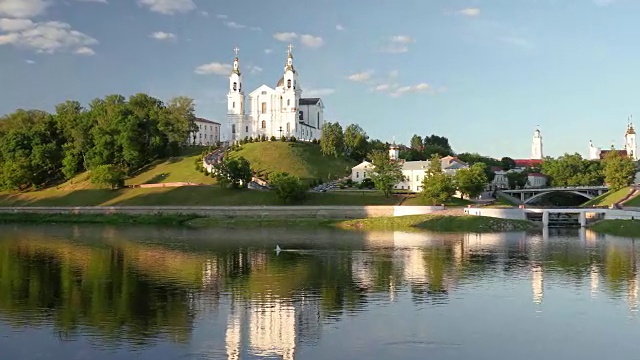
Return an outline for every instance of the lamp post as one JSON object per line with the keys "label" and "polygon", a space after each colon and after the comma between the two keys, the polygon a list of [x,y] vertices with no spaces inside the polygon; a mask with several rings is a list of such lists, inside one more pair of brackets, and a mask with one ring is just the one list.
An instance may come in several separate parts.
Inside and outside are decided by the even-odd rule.
{"label": "lamp post", "polygon": [[280,136],[281,139],[282,137],[282,130],[283,132],[282,127],[281,125],[279,128]]}

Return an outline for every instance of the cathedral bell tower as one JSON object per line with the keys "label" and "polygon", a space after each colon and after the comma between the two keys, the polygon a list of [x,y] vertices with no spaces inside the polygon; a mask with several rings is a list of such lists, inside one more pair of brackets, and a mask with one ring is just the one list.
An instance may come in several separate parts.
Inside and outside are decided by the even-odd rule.
{"label": "cathedral bell tower", "polygon": [[299,123],[304,123],[304,116],[298,106],[302,91],[298,83],[298,75],[293,63],[294,58],[292,53],[293,45],[289,45],[287,52],[287,60],[284,69],[284,74],[277,85],[277,89],[281,92],[282,106],[284,114],[282,121],[282,128],[286,130],[286,136],[294,136],[298,137],[301,135],[298,132],[300,128]]}
{"label": "cathedral bell tower", "polygon": [[244,94],[242,90],[242,78],[239,66],[239,61],[238,54],[239,48],[234,49],[236,55],[234,60],[233,67],[232,71],[229,77],[228,107],[228,115],[244,115]]}
{"label": "cathedral bell tower", "polygon": [[631,121],[631,117],[629,117],[628,127],[625,136],[625,148],[628,157],[635,161],[639,158],[637,156],[637,152],[636,133],[633,124]]}
{"label": "cathedral bell tower", "polygon": [[534,133],[533,140],[532,138],[531,159],[534,160],[542,160],[543,158],[543,144],[542,139],[541,132],[539,128],[537,128]]}

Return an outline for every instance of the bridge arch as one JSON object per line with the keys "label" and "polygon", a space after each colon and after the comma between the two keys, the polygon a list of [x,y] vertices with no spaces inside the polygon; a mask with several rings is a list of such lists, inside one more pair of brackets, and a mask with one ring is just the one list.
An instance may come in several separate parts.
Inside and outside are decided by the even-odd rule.
{"label": "bridge arch", "polygon": [[574,190],[551,190],[553,191],[548,191],[539,193],[531,197],[524,201],[524,204],[529,204],[533,201],[546,195],[553,193],[570,193],[581,196],[587,199],[588,200],[590,200],[594,198],[592,195],[578,191]]}

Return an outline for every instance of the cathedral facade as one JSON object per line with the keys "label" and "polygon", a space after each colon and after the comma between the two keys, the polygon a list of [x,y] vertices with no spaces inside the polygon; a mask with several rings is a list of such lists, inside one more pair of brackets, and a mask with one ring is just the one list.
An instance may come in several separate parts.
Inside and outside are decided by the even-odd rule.
{"label": "cathedral facade", "polygon": [[242,76],[239,64],[238,49],[235,49],[236,53],[231,74],[229,78],[228,107],[227,115],[231,142],[236,142],[245,138],[272,137],[294,137],[300,140],[308,141],[320,139],[322,126],[324,122],[324,106],[321,98],[303,98],[297,72],[293,63],[292,45],[289,45],[288,55],[282,76],[276,84],[275,88],[263,85],[249,93],[247,105],[243,89]]}
{"label": "cathedral facade", "polygon": [[604,150],[599,147],[594,146],[594,145],[590,140],[589,147],[589,160],[597,160],[604,159],[607,153],[612,151],[616,151],[622,155],[627,156],[633,160],[638,160],[637,152],[636,133],[632,122],[630,117],[628,124],[626,132],[624,138],[624,148],[619,150],[615,149],[615,145],[612,145],[610,149]]}

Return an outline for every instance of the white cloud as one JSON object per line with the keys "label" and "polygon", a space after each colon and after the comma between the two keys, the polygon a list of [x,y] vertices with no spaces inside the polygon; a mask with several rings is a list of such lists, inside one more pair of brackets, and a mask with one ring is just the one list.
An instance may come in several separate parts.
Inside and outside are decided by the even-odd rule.
{"label": "white cloud", "polygon": [[390,95],[393,97],[398,97],[403,95],[407,93],[413,93],[426,92],[435,93],[435,90],[429,84],[423,83],[418,83],[420,84],[410,86],[406,86],[400,87],[394,90]]}
{"label": "white cloud", "polygon": [[0,18],[0,31],[11,32],[20,31],[28,29],[34,26],[34,24],[31,20],[25,19],[16,19]]}
{"label": "white cloud", "polygon": [[273,50],[271,49],[265,49],[264,52],[265,54],[269,54],[273,53]]}
{"label": "white cloud", "polygon": [[204,64],[197,67],[194,72],[200,75],[208,75],[212,74],[219,75],[226,75],[230,74],[232,70],[232,66],[229,64],[223,64],[221,63],[213,62],[208,64]]}
{"label": "white cloud", "polygon": [[66,23],[57,21],[51,21],[39,23],[33,22],[29,20],[23,22],[19,22],[14,19],[2,19],[0,25],[0,29],[8,33],[0,36],[0,45],[13,45],[17,47],[30,48],[42,53],[51,53],[67,51],[73,51],[79,54],[88,55],[90,50],[94,53],[89,46],[97,44],[99,42],[90,36],[72,29],[70,25]]}
{"label": "white cloud", "polygon": [[26,63],[30,65],[35,64],[35,61],[28,59],[24,61],[26,62]]}
{"label": "white cloud", "polygon": [[0,0],[0,16],[2,15],[17,18],[31,18],[43,14],[50,3],[49,1],[41,0]]}
{"label": "white cloud", "polygon": [[222,14],[218,14],[217,13],[216,18],[221,19],[227,19],[228,17],[228,15]]}
{"label": "white cloud", "polygon": [[208,17],[209,15],[210,14],[206,11],[201,11],[200,14],[204,17]]}
{"label": "white cloud", "polygon": [[286,42],[294,40],[298,38],[298,34],[291,32],[282,32],[280,33],[276,33],[273,35],[274,39],[275,39],[282,42]]}
{"label": "white cloud", "polygon": [[336,90],[331,88],[323,88],[319,89],[316,89],[304,90],[305,96],[312,97],[317,97],[328,96],[333,94],[337,91]]}
{"label": "white cloud", "polygon": [[225,25],[230,28],[235,29],[241,29],[246,28],[246,26],[232,21],[227,21],[229,22],[225,22]]}
{"label": "white cloud", "polygon": [[162,32],[164,31],[157,31],[159,32],[155,32],[149,35],[152,38],[159,40],[174,40],[178,37],[174,34],[172,33]]}
{"label": "white cloud", "polygon": [[336,25],[336,30],[341,31],[347,30],[346,29],[343,25],[339,24]]}
{"label": "white cloud", "polygon": [[476,17],[480,15],[480,9],[478,8],[466,8],[458,11],[455,13],[465,16],[472,17]]}
{"label": "white cloud", "polygon": [[355,73],[351,75],[348,76],[347,79],[352,81],[359,82],[364,82],[370,80],[372,76],[372,71],[364,71],[366,72]]}
{"label": "white cloud", "polygon": [[74,52],[79,55],[91,56],[95,55],[95,51],[92,49],[88,47],[80,47]]}
{"label": "white cloud", "polygon": [[138,0],[139,5],[148,7],[151,11],[167,15],[170,15],[178,13],[185,13],[196,9],[196,6],[193,0]]}
{"label": "white cloud", "polygon": [[251,74],[256,74],[261,72],[264,70],[261,67],[257,66],[250,65],[246,67]]}
{"label": "white cloud", "polygon": [[395,35],[397,36],[392,36],[390,40],[394,43],[401,43],[406,44],[415,42],[415,39],[411,38],[410,36],[402,35]]}
{"label": "white cloud", "polygon": [[386,84],[380,84],[374,87],[373,90],[374,91],[386,91],[390,89],[391,88],[391,84]]}
{"label": "white cloud", "polygon": [[324,42],[322,38],[320,37],[316,37],[312,35],[306,34],[300,36],[300,42],[305,46],[315,48],[322,46]]}

